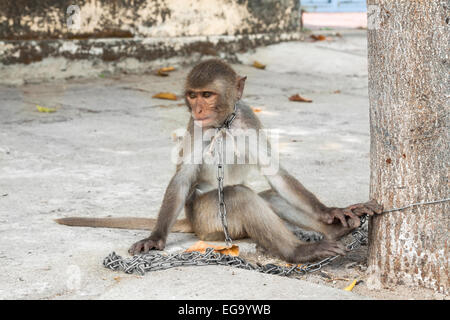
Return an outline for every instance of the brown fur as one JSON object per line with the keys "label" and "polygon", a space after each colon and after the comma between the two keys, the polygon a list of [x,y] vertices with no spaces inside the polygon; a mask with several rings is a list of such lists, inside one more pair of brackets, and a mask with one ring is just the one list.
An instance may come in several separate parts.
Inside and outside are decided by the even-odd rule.
{"label": "brown fur", "polygon": [[[136,230],[148,230],[150,231],[154,229],[156,223],[156,219],[147,218],[127,217],[101,218],[68,217],[67,218],[55,219],[55,221],[59,224],[70,226],[89,227],[110,228],[114,228]],[[181,219],[176,221],[170,232],[190,233],[194,232],[190,222],[186,219]]]}

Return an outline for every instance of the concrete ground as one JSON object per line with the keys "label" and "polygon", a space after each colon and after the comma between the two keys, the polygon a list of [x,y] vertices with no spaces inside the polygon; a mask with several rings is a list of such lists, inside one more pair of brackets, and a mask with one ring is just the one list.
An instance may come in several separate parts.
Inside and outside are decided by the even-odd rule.
{"label": "concrete ground", "polygon": [[[340,282],[333,287],[314,281],[286,278],[226,267],[215,266],[180,268],[155,272],[142,276],[119,273],[103,268],[102,261],[112,250],[123,256],[132,243],[148,235],[147,231],[77,228],[58,225],[52,219],[69,216],[125,216],[156,217],[164,192],[175,166],[168,160],[173,146],[173,131],[185,127],[188,116],[182,100],[174,101],[152,99],[152,95],[161,91],[180,93],[188,68],[179,68],[166,77],[151,75],[115,75],[101,74],[95,79],[80,79],[0,88],[0,299],[314,299],[365,299],[364,295],[342,290],[349,282]],[[244,64],[233,66],[239,73],[248,77],[244,97],[251,106],[262,109],[258,114],[266,128],[279,129],[281,160],[285,167],[326,204],[340,207],[368,200],[369,170],[369,130],[365,31],[352,31],[326,41],[281,43],[239,55]],[[170,234],[166,248],[168,252],[176,252],[188,247],[198,239],[192,234]],[[297,93],[311,99],[312,103],[290,102],[287,97]],[[253,243],[241,242],[241,250],[248,254],[256,252]],[[35,105],[58,108],[55,113],[39,113]],[[250,66],[254,59],[268,65],[264,71]],[[255,189],[264,189],[265,183],[262,179],[255,182]],[[353,262],[351,256],[339,264]]]}

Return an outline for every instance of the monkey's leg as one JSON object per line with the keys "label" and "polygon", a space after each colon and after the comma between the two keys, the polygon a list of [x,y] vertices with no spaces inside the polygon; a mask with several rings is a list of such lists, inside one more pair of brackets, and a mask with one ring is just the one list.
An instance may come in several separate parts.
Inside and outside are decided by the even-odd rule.
{"label": "monkey's leg", "polygon": [[[240,239],[248,236],[270,252],[289,262],[297,263],[314,260],[337,254],[346,254],[343,246],[332,241],[325,241],[313,243],[305,243],[296,238],[293,233],[289,231],[281,219],[272,211],[267,202],[250,189],[241,185],[224,187],[224,196],[226,205],[228,228],[232,239]],[[218,201],[217,190],[196,197],[192,202],[192,206],[187,206],[186,215],[191,222],[195,233],[203,240],[224,240],[223,229],[218,213]]]}
{"label": "monkey's leg", "polygon": [[318,218],[310,216],[293,206],[280,196],[275,190],[270,189],[259,193],[259,196],[268,202],[270,206],[277,215],[284,220],[285,220],[292,224],[305,229],[315,231],[323,234],[326,239],[335,240],[344,236],[351,232],[355,228],[349,227],[344,227],[341,223],[331,224],[327,224],[319,220]]}

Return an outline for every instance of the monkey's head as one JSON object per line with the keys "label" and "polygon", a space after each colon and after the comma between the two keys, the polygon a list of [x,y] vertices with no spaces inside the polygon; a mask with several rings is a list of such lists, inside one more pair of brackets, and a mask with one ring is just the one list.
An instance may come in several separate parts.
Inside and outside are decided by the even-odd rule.
{"label": "monkey's head", "polygon": [[239,77],[236,73],[229,65],[222,61],[217,59],[212,59],[197,64],[190,72],[187,77],[184,94],[186,103],[194,120],[199,122],[204,127],[217,127],[221,126],[231,112],[233,112],[235,103],[242,97],[246,77]]}

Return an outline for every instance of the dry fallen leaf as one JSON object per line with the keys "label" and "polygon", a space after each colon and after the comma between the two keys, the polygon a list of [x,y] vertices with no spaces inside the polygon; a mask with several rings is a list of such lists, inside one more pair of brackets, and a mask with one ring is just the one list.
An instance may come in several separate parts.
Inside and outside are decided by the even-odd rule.
{"label": "dry fallen leaf", "polygon": [[162,76],[167,76],[170,75],[166,72],[174,71],[176,69],[173,67],[164,67],[157,70],[157,75]]}
{"label": "dry fallen leaf", "polygon": [[163,92],[156,94],[152,97],[155,98],[162,99],[173,100],[177,100],[177,96],[175,94],[168,92]]}
{"label": "dry fallen leaf", "polygon": [[348,291],[352,291],[355,286],[357,282],[357,280],[353,280],[351,284],[342,290]]}
{"label": "dry fallen leaf", "polygon": [[312,100],[310,99],[305,98],[300,96],[299,94],[296,94],[292,96],[288,99],[291,101],[304,102],[312,102]]}
{"label": "dry fallen leaf", "polygon": [[215,252],[217,252],[221,253],[225,255],[238,256],[239,254],[239,247],[236,245],[232,245],[231,247],[223,246],[219,246],[211,244],[206,243],[202,241],[198,241],[193,245],[186,250],[186,252],[190,252],[197,251],[203,253],[205,253],[207,248],[213,248]]}
{"label": "dry fallen leaf", "polygon": [[168,67],[164,67],[160,69],[159,70],[159,71],[164,72],[168,72],[173,71],[176,69],[172,66]]}
{"label": "dry fallen leaf", "polygon": [[259,63],[261,62],[255,61],[254,62],[252,66],[259,69],[265,69],[266,65]]}
{"label": "dry fallen leaf", "polygon": [[314,40],[318,41],[322,41],[326,40],[326,36],[322,35],[316,35],[313,34],[309,36]]}
{"label": "dry fallen leaf", "polygon": [[49,108],[38,105],[36,105],[36,107],[39,112],[46,113],[51,113],[56,112],[57,109],[55,108]]}
{"label": "dry fallen leaf", "polygon": [[159,69],[156,73],[157,76],[166,77],[170,75],[167,73],[161,72]]}

